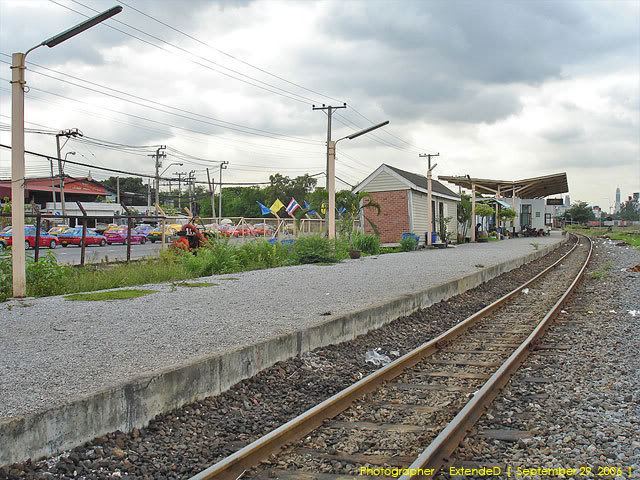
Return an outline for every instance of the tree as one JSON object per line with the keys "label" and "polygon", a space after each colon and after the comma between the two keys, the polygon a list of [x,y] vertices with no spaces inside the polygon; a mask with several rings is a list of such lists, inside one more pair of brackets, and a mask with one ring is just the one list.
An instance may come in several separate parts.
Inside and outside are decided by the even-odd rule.
{"label": "tree", "polygon": [[516,216],[516,211],[510,208],[504,208],[499,210],[499,219],[504,222],[509,221],[513,221]]}
{"label": "tree", "polygon": [[594,220],[595,216],[591,207],[588,206],[587,202],[578,201],[572,204],[570,208],[565,212],[563,216],[564,220],[568,220],[572,223],[576,223],[585,224],[590,220]]}
{"label": "tree", "polygon": [[477,216],[484,217],[489,217],[494,216],[495,212],[494,208],[491,205],[480,203],[476,205],[475,213]]}
{"label": "tree", "polygon": [[632,198],[622,204],[619,213],[620,219],[628,221],[640,221],[640,206],[638,202]]}
{"label": "tree", "polygon": [[[142,194],[147,195],[147,186],[143,183],[143,179],[140,177],[120,177],[120,193],[124,192]],[[115,193],[117,190],[117,177],[109,177],[108,179],[101,182],[103,185]]]}
{"label": "tree", "polygon": [[471,216],[471,198],[469,194],[462,193],[460,203],[457,208],[457,220],[462,227],[461,237],[463,240],[466,236],[469,227]]}

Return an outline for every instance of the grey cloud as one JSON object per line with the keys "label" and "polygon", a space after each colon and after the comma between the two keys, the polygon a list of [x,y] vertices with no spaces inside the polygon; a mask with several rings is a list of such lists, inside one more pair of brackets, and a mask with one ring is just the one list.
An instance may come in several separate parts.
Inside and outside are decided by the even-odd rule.
{"label": "grey cloud", "polygon": [[542,131],[540,134],[543,138],[550,142],[557,143],[564,143],[575,142],[584,139],[585,135],[584,127],[576,125],[568,125],[562,127],[552,128]]}

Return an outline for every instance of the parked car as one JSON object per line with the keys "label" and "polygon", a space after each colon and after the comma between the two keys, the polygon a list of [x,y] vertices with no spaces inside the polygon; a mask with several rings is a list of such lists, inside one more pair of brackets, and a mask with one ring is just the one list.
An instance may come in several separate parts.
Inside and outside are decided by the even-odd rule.
{"label": "parked car", "polygon": [[244,225],[239,225],[232,229],[231,234],[232,236],[236,237],[240,237],[253,236],[254,234],[254,230],[252,225],[248,224],[242,224]]}
{"label": "parked car", "polygon": [[[63,247],[67,247],[69,245],[75,245],[82,246],[82,227],[74,227],[58,235],[58,241]],[[87,229],[85,239],[85,245],[95,245],[104,246],[107,244],[107,240],[105,236],[100,234],[93,229]]]}
{"label": "parked car", "polygon": [[48,234],[57,236],[58,234],[62,233],[71,228],[67,225],[58,225],[53,227],[52,227],[48,230]]}
{"label": "parked car", "polygon": [[[40,229],[39,247],[47,247],[53,249],[57,248],[58,242],[57,237],[49,234],[45,231]],[[35,248],[36,238],[36,226],[28,225],[24,227],[25,241],[25,249]],[[12,229],[8,227],[0,236],[0,242],[3,248],[12,245]]]}
{"label": "parked car", "polygon": [[153,226],[148,224],[142,224],[135,226],[132,232],[133,232],[144,235],[145,237],[149,235],[149,233],[155,229],[156,227]]}
{"label": "parked car", "polygon": [[[147,239],[153,243],[157,242],[162,240],[162,227],[158,227],[148,232]],[[169,242],[175,239],[177,231],[173,226],[167,225],[165,228],[165,241]]]}
{"label": "parked car", "polygon": [[254,224],[253,233],[257,236],[268,236],[272,235],[274,231],[273,227],[265,223],[257,223],[259,224]]}
{"label": "parked car", "polygon": [[[107,231],[103,233],[108,245],[115,244],[123,244],[123,245],[127,243],[128,231],[127,227],[121,227],[120,229]],[[131,243],[145,244],[147,240],[147,237],[132,230],[131,233]]]}

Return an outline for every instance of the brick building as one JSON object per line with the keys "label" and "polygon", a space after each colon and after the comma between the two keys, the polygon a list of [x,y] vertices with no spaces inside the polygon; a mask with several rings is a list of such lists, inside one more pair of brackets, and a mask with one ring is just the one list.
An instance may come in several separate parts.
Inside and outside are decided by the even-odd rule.
{"label": "brick building", "polygon": [[[364,209],[364,224],[365,232],[371,233],[373,229],[370,222],[374,223],[379,231],[382,243],[398,243],[403,233],[410,232],[418,235],[422,244],[425,240],[425,235],[428,229],[427,218],[427,180],[425,176],[405,171],[388,165],[382,164],[354,189],[355,193],[362,191],[368,192],[381,207],[380,215],[374,209],[368,208]],[[432,180],[432,206],[433,216],[432,231],[439,231],[438,227],[440,218],[446,219],[447,231],[452,234],[454,240],[457,235],[457,206],[461,198],[455,193],[436,180]]]}

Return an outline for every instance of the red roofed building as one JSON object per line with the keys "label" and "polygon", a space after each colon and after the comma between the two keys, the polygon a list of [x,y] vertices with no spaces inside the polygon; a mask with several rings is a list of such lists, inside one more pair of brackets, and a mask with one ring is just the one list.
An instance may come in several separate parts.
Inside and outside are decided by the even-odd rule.
{"label": "red roofed building", "polygon": [[[95,202],[98,197],[104,197],[114,194],[102,184],[88,177],[65,177],[64,184],[65,202],[70,203],[77,201],[86,202]],[[26,179],[25,186],[25,202],[39,204],[43,209],[48,202],[53,202],[53,192],[55,192],[56,202],[60,202],[60,187],[58,178],[54,179],[53,184],[50,177],[32,178]],[[0,180],[0,198],[8,197],[11,198],[11,180]]]}

